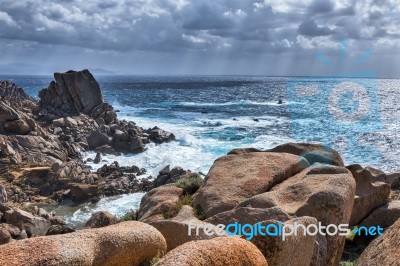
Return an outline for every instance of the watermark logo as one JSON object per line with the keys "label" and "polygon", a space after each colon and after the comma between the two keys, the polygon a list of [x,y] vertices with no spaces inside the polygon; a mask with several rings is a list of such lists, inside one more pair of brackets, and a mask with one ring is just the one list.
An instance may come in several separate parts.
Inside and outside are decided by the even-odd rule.
{"label": "watermark logo", "polygon": [[318,235],[325,236],[333,236],[337,235],[342,236],[357,235],[372,236],[383,235],[383,228],[379,226],[363,227],[357,227],[351,230],[349,228],[349,224],[330,224],[326,226],[320,224],[322,223],[305,225],[300,223],[295,222],[292,224],[279,222],[266,224],[259,222],[255,224],[241,224],[237,222],[226,225],[220,224],[215,226],[210,224],[198,224],[194,221],[190,221],[188,227],[188,236],[194,235],[198,236],[202,233],[208,236],[223,236],[227,235],[232,236],[242,236],[249,241],[258,236],[280,237],[284,241],[288,239],[288,237],[301,235],[306,236],[314,236]]}
{"label": "watermark logo", "polygon": [[[298,141],[308,141],[321,143],[328,147],[334,147],[340,151],[349,152],[353,155],[360,157],[364,163],[378,164],[381,157],[380,152],[368,143],[368,134],[379,132],[382,128],[381,122],[378,89],[375,69],[366,67],[366,63],[372,56],[372,51],[367,51],[353,59],[347,42],[339,42],[340,53],[336,60],[332,60],[330,56],[317,52],[315,64],[327,69],[325,77],[297,78],[292,78],[287,81],[288,102],[297,103],[289,105],[289,111],[291,122],[291,129],[292,137]],[[340,69],[352,69],[344,71]]]}

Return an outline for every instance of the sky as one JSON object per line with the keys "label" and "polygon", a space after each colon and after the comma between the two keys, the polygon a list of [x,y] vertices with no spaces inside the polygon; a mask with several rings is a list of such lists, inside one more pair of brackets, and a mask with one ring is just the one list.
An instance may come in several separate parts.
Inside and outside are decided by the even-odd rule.
{"label": "sky", "polygon": [[105,69],[119,74],[148,75],[295,75],[300,76],[341,74],[356,75],[367,72],[380,77],[400,77],[400,0],[394,0],[193,0],[54,0],[0,0],[0,72],[31,72],[29,74],[41,74],[72,69],[94,68]]}

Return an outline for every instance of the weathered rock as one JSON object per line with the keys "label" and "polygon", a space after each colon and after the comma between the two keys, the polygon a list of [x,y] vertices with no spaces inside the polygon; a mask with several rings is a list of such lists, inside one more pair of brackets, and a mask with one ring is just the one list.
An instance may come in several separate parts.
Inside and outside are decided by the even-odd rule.
{"label": "weathered rock", "polygon": [[[376,209],[370,214],[360,223],[358,227],[364,227],[369,228],[373,226],[379,226],[385,229],[389,227],[395,223],[400,217],[400,200],[395,200],[397,201],[392,201],[387,204]],[[377,236],[361,234],[356,234],[353,240],[354,243],[359,246],[366,246]]]}
{"label": "weathered rock", "polygon": [[48,138],[47,140],[40,136],[20,135],[0,135],[0,143],[3,143],[3,145],[9,145],[12,149],[15,155],[16,156],[12,156],[23,165],[28,165],[26,166],[34,165],[38,166],[47,165],[52,165],[53,163],[66,160],[68,156],[68,151],[66,151],[64,147],[60,146],[60,143]]}
{"label": "weathered rock", "polygon": [[88,220],[84,226],[84,228],[98,228],[107,226],[118,223],[119,222],[118,218],[111,214],[110,212],[106,211],[100,211],[92,214],[91,218]]}
{"label": "weathered rock", "polygon": [[227,153],[228,155],[237,154],[249,153],[256,152],[262,152],[261,150],[254,148],[237,148],[232,150]]}
{"label": "weathered rock", "polygon": [[65,225],[51,225],[47,233],[47,235],[54,235],[70,233],[75,232],[75,230],[69,226]]}
{"label": "weathered rock", "polygon": [[[306,216],[314,217],[325,226],[332,224],[346,224],[349,222],[354,200],[355,186],[355,182],[353,177],[349,171],[345,168],[326,165],[313,164],[313,168],[309,168],[275,186],[272,191],[257,195],[243,202],[239,206],[249,206],[255,208],[269,208],[277,206],[290,215],[296,215],[297,217]],[[326,259],[324,265],[337,265],[342,254],[345,238],[337,235],[338,236],[326,236],[327,240],[327,247],[329,251],[329,255]]]}
{"label": "weathered rock", "polygon": [[141,221],[160,220],[164,219],[163,217],[163,213],[174,207],[182,194],[183,190],[173,185],[165,185],[160,187],[153,189],[146,194],[142,198],[138,214],[138,220]]}
{"label": "weathered rock", "polygon": [[0,186],[0,204],[4,203],[8,201],[7,193],[5,188],[1,183]]}
{"label": "weathered rock", "polygon": [[[285,265],[308,266],[311,264],[316,243],[316,236],[305,235],[305,229],[299,226],[301,225],[306,227],[312,224],[317,225],[317,219],[310,217],[298,217],[285,222],[284,224],[299,225],[297,235],[287,236],[284,241],[281,236],[268,236],[256,235],[251,241],[263,254],[268,260],[268,264],[278,266]],[[270,221],[264,221],[264,225],[274,224],[278,227],[278,221]]]}
{"label": "weathered rock", "polygon": [[4,101],[1,101],[0,104],[0,123],[2,123],[19,119],[19,116],[17,112],[9,105]]}
{"label": "weathered rock", "polygon": [[396,201],[392,201],[387,204],[376,209],[363,220],[359,225],[360,226],[364,226],[369,227],[374,226],[378,226],[378,225],[384,228],[390,227],[392,225],[399,219],[400,219],[400,200],[394,200]]}
{"label": "weathered rock", "polygon": [[25,230],[29,237],[34,236],[45,236],[50,227],[51,223],[47,220],[41,217],[37,217],[32,215],[32,214],[22,210],[18,209],[14,209],[6,212],[4,216],[6,223],[13,225],[17,227],[21,230]]}
{"label": "weathered rock", "polygon": [[156,264],[158,266],[168,266],[183,265],[196,266],[223,265],[235,265],[268,266],[267,262],[259,250],[254,245],[247,241],[237,237],[220,237],[209,240],[192,241],[180,246],[166,254],[167,255]]}
{"label": "weathered rock", "polygon": [[159,174],[153,182],[153,185],[155,188],[166,184],[169,184],[177,182],[180,178],[189,173],[190,173],[190,171],[186,171],[180,167],[177,166],[170,170],[169,164],[168,166],[164,167],[159,173]]}
{"label": "weathered rock", "polygon": [[377,238],[365,249],[359,258],[356,263],[357,266],[364,266],[387,265],[398,265],[400,258],[399,245],[400,247],[400,218],[389,229],[384,232],[384,235]]}
{"label": "weathered rock", "polygon": [[279,152],[288,153],[304,157],[311,165],[315,163],[331,164],[338,166],[344,166],[343,160],[337,151],[329,147],[320,144],[300,143],[289,143],[281,145],[266,151],[269,152]]}
{"label": "weathered rock", "polygon": [[101,162],[102,158],[102,156],[100,152],[97,152],[96,156],[93,162],[96,164],[99,164]]}
{"label": "weathered rock", "polygon": [[384,182],[387,183],[391,185],[391,188],[399,188],[400,182],[400,172],[396,172],[392,173],[386,174],[386,178]]}
{"label": "weathered rock", "polygon": [[302,157],[290,154],[281,154],[269,152],[271,153],[249,153],[234,155],[227,155],[216,160],[210,170],[205,180],[205,184],[196,192],[193,199],[193,203],[202,207],[207,217],[232,209],[244,200],[253,196],[267,191],[275,185],[296,174],[309,165],[307,161]]}
{"label": "weathered rock", "polygon": [[153,227],[149,225],[137,222],[125,222],[103,228],[82,230],[78,232],[67,234],[33,238],[21,241],[17,241],[4,245],[0,246],[0,265],[29,265],[33,266],[46,265],[80,265],[84,266],[95,265],[138,265],[143,262],[148,261],[159,254],[163,254],[166,250],[166,242],[162,235]]}
{"label": "weathered rock", "polygon": [[12,239],[10,234],[8,230],[6,229],[8,228],[3,227],[1,223],[0,225],[0,245],[2,245],[10,242],[11,240]]}
{"label": "weathered rock", "polygon": [[278,207],[267,208],[267,209],[262,208],[241,207],[228,211],[219,213],[205,220],[207,222],[215,225],[222,224],[226,225],[231,224],[237,222],[241,224],[254,224],[268,220],[275,220],[279,221],[284,222],[291,219],[291,217],[281,209]]}
{"label": "weathered rock", "polygon": [[2,100],[6,100],[12,102],[13,102],[20,106],[24,104],[25,102],[32,103],[35,101],[22,90],[24,89],[19,88],[13,83],[9,81],[0,81],[0,97]]}
{"label": "weathered rock", "polygon": [[386,183],[380,182],[373,182],[374,177],[385,174],[376,169],[370,168],[359,168],[362,166],[356,165],[352,165],[347,167],[352,173],[356,181],[356,191],[353,210],[352,215],[350,221],[350,225],[354,226],[359,224],[365,217],[375,209],[388,203],[390,195],[390,185]]}
{"label": "weathered rock", "polygon": [[175,135],[170,132],[165,131],[157,127],[153,127],[155,128],[149,129],[146,131],[145,132],[150,135],[149,136],[150,140],[154,142],[159,144],[161,143],[173,141],[175,140]]}
{"label": "weathered rock", "polygon": [[96,148],[101,146],[110,144],[110,140],[109,137],[98,130],[95,130],[88,136],[86,138],[87,141],[90,149],[96,149]]}
{"label": "weathered rock", "polygon": [[15,120],[6,122],[3,124],[3,128],[8,132],[13,134],[24,135],[25,135],[32,131],[32,130],[29,126],[24,120],[20,119],[19,120]]}
{"label": "weathered rock", "polygon": [[[160,231],[166,240],[167,244],[167,251],[172,250],[181,245],[188,242],[196,240],[200,240],[211,239],[217,237],[224,236],[228,236],[224,230],[213,225],[199,220],[195,218],[191,219],[182,221],[178,221],[174,219],[168,220],[162,220],[151,222],[150,221],[150,225],[154,226],[158,231]],[[205,235],[204,228],[208,228],[207,229],[209,233]],[[196,234],[197,231],[200,234]]]}
{"label": "weathered rock", "polygon": [[47,89],[41,90],[39,94],[40,100],[39,104],[46,107],[49,106],[54,107],[67,112],[72,112],[90,114],[93,109],[104,102],[101,90],[99,85],[90,72],[86,69],[81,71],[69,71],[65,73],[55,73],[54,76],[55,81],[52,81]]}
{"label": "weathered rock", "polygon": [[[1,223],[3,224],[0,224],[0,228],[2,228],[7,231],[8,231],[11,237],[11,238],[16,239],[20,239],[21,231],[19,228],[10,224],[5,223]],[[26,231],[24,230],[23,230],[24,232]],[[27,237],[28,236],[24,237],[27,238]]]}
{"label": "weathered rock", "polygon": [[102,194],[99,190],[99,189],[98,185],[83,184],[75,183],[69,183],[68,185],[72,196],[74,201],[77,202],[84,202],[94,198]]}

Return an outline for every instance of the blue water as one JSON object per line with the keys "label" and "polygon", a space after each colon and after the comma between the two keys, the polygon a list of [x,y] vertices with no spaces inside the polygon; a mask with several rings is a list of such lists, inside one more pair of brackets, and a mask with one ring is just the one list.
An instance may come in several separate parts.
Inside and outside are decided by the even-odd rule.
{"label": "blue water", "polygon": [[[207,173],[214,160],[234,148],[243,147],[270,148],[289,141],[316,141],[331,145],[339,151],[347,164],[356,163],[375,166],[386,171],[394,171],[400,169],[400,143],[399,139],[400,119],[399,93],[400,81],[385,79],[380,80],[368,79],[273,77],[227,76],[171,77],[154,76],[98,76],[96,78],[102,87],[105,99],[119,111],[118,117],[134,121],[144,128],[158,126],[174,133],[177,137],[177,141],[160,145],[149,144],[145,152],[137,155],[105,156],[105,162],[119,161],[121,165],[136,165],[147,168],[149,175],[155,176],[160,169],[168,164],[173,166],[178,165],[186,169]],[[47,86],[52,79],[52,76],[0,76],[0,79],[9,79],[35,97],[40,89]],[[87,206],[73,212],[74,221],[88,218]],[[127,206],[135,206],[139,203],[137,196],[123,198],[128,201]],[[106,199],[103,204],[93,209],[109,208],[110,203]],[[120,214],[123,210],[111,207],[110,211]],[[85,157],[94,157],[94,153],[87,153]],[[277,104],[280,99],[284,104]]]}
{"label": "blue water", "polygon": [[[254,147],[264,149],[289,141],[317,141],[333,146],[342,153],[346,163],[360,163],[366,165],[373,165],[388,171],[400,169],[400,163],[397,159],[399,146],[397,135],[399,124],[397,104],[399,97],[397,92],[400,84],[399,80],[350,79],[338,78],[318,78],[230,76],[165,77],[160,76],[96,76],[102,88],[106,100],[114,105],[119,112],[119,117],[137,122],[141,126],[145,128],[157,125],[171,131],[177,135],[178,142],[160,145],[150,145],[144,154],[117,157],[109,156],[108,160],[119,160],[123,165],[135,164],[146,168],[152,173],[166,164],[179,165],[185,168],[206,173],[214,160],[234,147]],[[9,79],[36,98],[40,89],[47,86],[52,76],[0,76],[0,79]],[[362,116],[349,121],[341,121],[341,117],[354,114],[360,107],[364,112]],[[334,102],[334,89],[346,88],[344,93],[339,93],[338,101]],[[366,94],[356,88],[357,86],[362,88]],[[284,104],[277,104],[281,98]],[[367,95],[368,101],[362,101]]]}

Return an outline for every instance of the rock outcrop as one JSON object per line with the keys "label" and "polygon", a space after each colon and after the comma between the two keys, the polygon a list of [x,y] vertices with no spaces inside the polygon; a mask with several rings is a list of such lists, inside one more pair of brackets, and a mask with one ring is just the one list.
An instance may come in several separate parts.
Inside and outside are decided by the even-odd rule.
{"label": "rock outcrop", "polygon": [[383,182],[373,181],[378,179],[379,180],[378,176],[384,176],[385,174],[378,170],[371,168],[363,168],[359,165],[351,165],[347,167],[352,173],[356,181],[356,188],[353,211],[350,221],[350,225],[357,225],[370,213],[375,209],[388,203],[390,195],[391,187],[389,184]]}
{"label": "rock outcrop", "polygon": [[25,265],[37,266],[42,265],[120,265],[139,265],[145,261],[149,261],[154,257],[164,254],[166,250],[166,242],[162,235],[153,227],[149,225],[137,222],[125,222],[103,228],[82,230],[78,232],[68,234],[33,238],[21,241],[17,241],[0,246],[0,265],[18,266]]}
{"label": "rock outcrop", "polygon": [[174,207],[178,201],[183,192],[182,188],[179,188],[172,184],[166,185],[153,189],[144,196],[141,201],[140,208],[138,214],[138,220],[146,222],[160,220],[164,219],[163,213]]}
{"label": "rock outcrop", "polygon": [[[224,231],[209,223],[198,220],[194,214],[193,210],[189,205],[184,205],[178,215],[171,219],[167,219],[150,222],[150,224],[160,231],[166,240],[167,244],[167,249],[168,251],[172,250],[181,245],[191,241],[211,239],[217,237],[224,236],[228,236]],[[205,228],[207,228],[207,235],[205,232]]]}
{"label": "rock outcrop", "polygon": [[95,108],[104,103],[102,93],[99,85],[90,72],[86,69],[81,71],[69,71],[65,73],[54,73],[54,77],[55,81],[52,81],[47,89],[43,89],[39,94],[40,100],[39,104],[42,106],[50,106],[66,112],[90,114],[93,110]]}
{"label": "rock outcrop", "polygon": [[[311,265],[314,253],[316,242],[316,236],[305,235],[305,230],[301,227],[299,227],[297,235],[289,237],[284,240],[280,237],[274,236],[265,236],[259,235],[254,237],[251,241],[263,254],[268,261],[268,264],[277,266],[286,265],[307,266]],[[284,224],[301,225],[306,227],[312,224],[317,226],[317,219],[310,217],[298,217],[285,222]],[[263,222],[264,225],[269,225],[274,224],[278,226],[278,221],[268,220]]]}
{"label": "rock outcrop", "polygon": [[290,154],[269,152],[265,153],[256,152],[254,153],[248,153],[228,155],[220,158],[215,161],[208,174],[204,185],[198,190],[193,199],[193,203],[202,207],[207,217],[210,217],[218,213],[230,210],[248,198],[267,191],[277,184],[296,174],[305,168],[309,166],[307,160],[302,157]]}
{"label": "rock outcrop", "polygon": [[344,166],[343,160],[337,151],[329,147],[322,145],[318,144],[302,143],[288,143],[286,144],[280,145],[269,150],[266,152],[288,153],[304,157],[311,165],[315,163],[329,164],[339,166]]}
{"label": "rock outcrop", "polygon": [[88,221],[85,223],[84,228],[98,228],[107,226],[115,224],[119,222],[119,219],[107,211],[99,211],[94,213],[93,213]]}
{"label": "rock outcrop", "polygon": [[259,250],[254,245],[247,241],[237,237],[219,237],[209,240],[192,241],[182,245],[167,253],[168,254],[155,265],[160,266],[166,266],[187,265],[196,266],[223,265],[236,265],[267,266],[268,264],[266,260]]}
{"label": "rock outcrop", "polygon": [[25,230],[25,231],[29,237],[38,236],[42,236],[46,235],[51,225],[49,221],[41,217],[37,217],[25,211],[18,209],[12,209],[4,213],[4,218],[7,223],[17,227],[21,230]]}
{"label": "rock outcrop", "polygon": [[377,238],[366,248],[357,261],[356,266],[364,266],[387,265],[398,265],[400,260],[400,254],[399,250],[400,242],[400,219],[388,229],[384,233],[384,235]]}
{"label": "rock outcrop", "polygon": [[[314,217],[325,226],[332,224],[345,224],[349,222],[353,206],[355,189],[355,182],[353,177],[349,171],[345,168],[326,165],[322,165],[314,164],[312,168],[309,168],[275,186],[271,191],[257,195],[245,201],[238,205],[240,207],[267,208],[278,207],[290,215],[296,215],[297,217],[306,216]],[[334,236],[326,236],[329,255],[324,264],[329,265],[334,265],[338,264],[344,245],[344,237],[336,235]]]}

